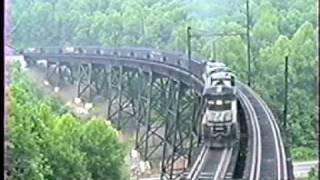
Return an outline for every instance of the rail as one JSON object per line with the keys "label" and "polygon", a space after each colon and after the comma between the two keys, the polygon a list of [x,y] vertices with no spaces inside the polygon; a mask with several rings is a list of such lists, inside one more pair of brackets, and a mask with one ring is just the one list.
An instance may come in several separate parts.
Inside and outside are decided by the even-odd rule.
{"label": "rail", "polygon": [[252,123],[253,135],[253,140],[252,160],[250,168],[250,174],[248,178],[251,180],[258,179],[260,178],[261,155],[261,148],[262,150],[261,143],[261,136],[260,127],[258,123],[258,120],[257,115],[251,103],[247,97],[245,96],[243,92],[239,91],[239,95],[241,99],[242,99],[245,106],[248,111],[249,116]]}
{"label": "rail", "polygon": [[[260,174],[255,178],[262,179],[268,178],[281,180],[289,178],[288,173],[288,169],[286,159],[285,148],[281,136],[279,126],[278,126],[274,116],[271,111],[263,100],[251,89],[245,85],[239,82],[238,86],[241,91],[243,97],[254,110],[258,116],[257,120],[257,124],[260,125],[260,145],[258,146],[261,150],[260,155],[260,163],[259,168]],[[250,178],[252,178],[251,173]]]}

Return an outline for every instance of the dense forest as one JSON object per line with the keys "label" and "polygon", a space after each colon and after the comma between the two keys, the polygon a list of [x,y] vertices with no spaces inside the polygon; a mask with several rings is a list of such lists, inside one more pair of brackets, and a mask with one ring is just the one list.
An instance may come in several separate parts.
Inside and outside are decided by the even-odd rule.
{"label": "dense forest", "polygon": [[10,139],[9,152],[9,162],[8,167],[10,179],[21,180],[32,179],[36,180],[51,179],[76,179],[80,180],[103,179],[128,179],[128,168],[124,158],[128,153],[128,147],[119,141],[119,132],[104,120],[95,118],[87,121],[81,119],[69,113],[71,111],[55,98],[46,96],[33,82],[26,78],[26,74],[21,69],[19,64],[15,64],[12,74],[13,85],[10,88],[10,109],[9,134],[6,139]]}
{"label": "dense forest", "polygon": [[[14,48],[52,46],[102,46],[107,47],[130,46],[150,47],[163,49],[185,51],[186,45],[186,27],[191,25],[193,55],[201,55],[209,59],[217,59],[223,61],[235,71],[238,78],[243,81],[247,82],[247,61],[246,14],[246,0],[240,0],[120,0],[13,0],[12,11],[13,20],[11,29]],[[295,160],[304,160],[316,158],[316,121],[317,114],[316,97],[316,34],[317,30],[316,17],[316,2],[312,0],[250,0],[250,16],[249,21],[251,45],[251,62],[252,70],[251,74],[252,86],[268,103],[281,120],[283,116],[284,86],[284,57],[289,56],[289,103],[288,107],[289,137],[292,147],[292,152]],[[225,34],[219,36],[213,34]]]}

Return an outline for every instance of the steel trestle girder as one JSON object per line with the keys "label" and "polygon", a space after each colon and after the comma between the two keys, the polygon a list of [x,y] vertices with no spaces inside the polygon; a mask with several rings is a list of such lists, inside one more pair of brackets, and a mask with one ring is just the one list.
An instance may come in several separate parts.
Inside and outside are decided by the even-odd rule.
{"label": "steel trestle girder", "polygon": [[[187,167],[177,168],[177,161],[182,159],[188,162],[189,167],[194,147],[195,149],[195,137],[199,136],[199,122],[201,118],[201,96],[190,87],[181,82],[176,79],[155,73],[152,70],[145,67],[135,68],[129,68],[120,64],[96,64],[89,61],[87,63],[80,61],[65,65],[71,73],[60,73],[61,76],[60,81],[65,76],[72,81],[77,78],[77,97],[87,102],[93,102],[94,97],[97,95],[103,96],[107,103],[106,112],[107,119],[111,120],[118,129],[123,129],[128,122],[134,122],[135,126],[135,146],[142,154],[144,161],[153,160],[156,156],[157,152],[162,152],[161,159],[161,179],[166,178],[175,179],[185,171]],[[58,69],[63,65],[53,59],[49,61],[55,63]],[[157,139],[157,144],[151,142],[152,138]]]}

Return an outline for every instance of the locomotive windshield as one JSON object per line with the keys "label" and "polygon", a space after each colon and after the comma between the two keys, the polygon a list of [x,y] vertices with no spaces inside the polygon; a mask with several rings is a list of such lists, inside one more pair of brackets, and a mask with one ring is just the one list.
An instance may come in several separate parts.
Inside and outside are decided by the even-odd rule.
{"label": "locomotive windshield", "polygon": [[231,101],[225,100],[227,101],[217,100],[212,100],[208,101],[208,110],[214,111],[218,111],[231,110]]}

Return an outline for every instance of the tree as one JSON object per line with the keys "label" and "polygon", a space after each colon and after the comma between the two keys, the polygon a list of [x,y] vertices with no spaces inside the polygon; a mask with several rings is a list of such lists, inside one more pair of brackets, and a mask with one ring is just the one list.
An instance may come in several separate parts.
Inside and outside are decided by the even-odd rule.
{"label": "tree", "polygon": [[100,119],[93,119],[88,121],[84,121],[74,116],[63,111],[64,107],[61,103],[57,107],[57,102],[53,102],[52,98],[45,98],[39,89],[35,88],[34,84],[25,78],[25,74],[16,67],[13,74],[14,82],[11,91],[11,107],[9,127],[9,139],[13,146],[11,150],[12,158],[11,169],[12,179],[81,179],[85,180],[92,179],[123,179],[127,178],[127,171],[124,159],[127,152],[125,144],[120,143],[118,133],[110,124],[106,124],[104,120]]}

